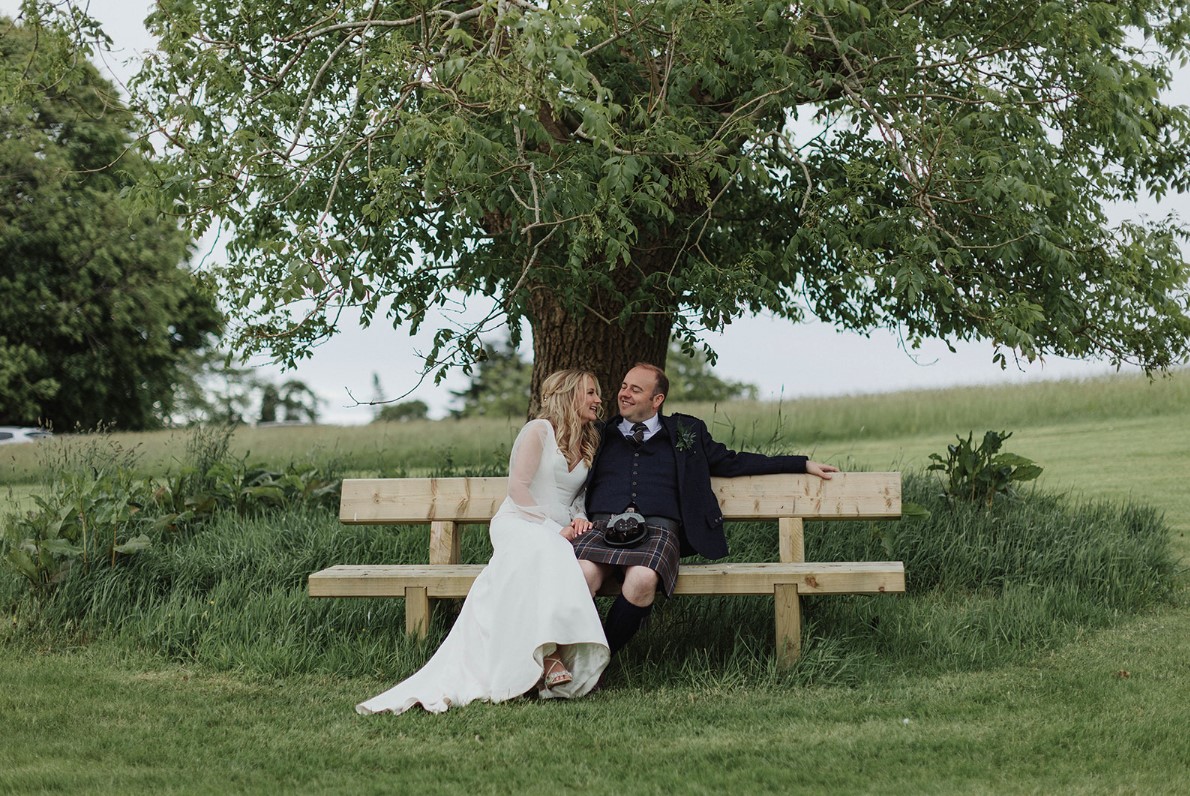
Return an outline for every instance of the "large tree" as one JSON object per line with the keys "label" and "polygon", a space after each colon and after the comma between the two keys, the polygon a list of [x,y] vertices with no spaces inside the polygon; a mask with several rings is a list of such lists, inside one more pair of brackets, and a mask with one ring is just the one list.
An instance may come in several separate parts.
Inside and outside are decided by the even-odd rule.
{"label": "large tree", "polygon": [[359,304],[366,324],[381,319],[416,331],[430,307],[476,294],[494,298],[494,314],[470,328],[441,330],[429,365],[475,356],[484,328],[528,320],[534,336],[534,390],[553,368],[583,364],[600,372],[607,395],[634,360],[664,361],[671,335],[688,343],[746,313],[765,311],[797,321],[811,315],[850,330],[895,329],[912,346],[924,338],[992,340],[999,360],[1060,354],[1165,368],[1188,354],[1188,270],[1177,244],[1186,230],[1172,217],[1109,224],[1103,203],[1187,190],[1188,113],[1158,98],[1190,40],[1188,0],[1061,3],[809,0],[604,0],[432,2],[261,0],[161,0],[147,22],[161,41],[139,84],[186,177],[162,186],[197,225],[224,223],[234,232],[224,290],[243,320],[239,343],[294,362],[337,327],[341,306]]}
{"label": "large tree", "polygon": [[189,240],[177,224],[135,207],[125,192],[151,168],[132,148],[132,119],[110,86],[66,36],[46,28],[28,28],[0,18],[0,216],[0,423],[50,422],[60,431],[106,423],[130,430],[160,426],[174,410],[174,386],[190,358],[210,345],[222,322],[211,290],[200,285],[185,266]]}

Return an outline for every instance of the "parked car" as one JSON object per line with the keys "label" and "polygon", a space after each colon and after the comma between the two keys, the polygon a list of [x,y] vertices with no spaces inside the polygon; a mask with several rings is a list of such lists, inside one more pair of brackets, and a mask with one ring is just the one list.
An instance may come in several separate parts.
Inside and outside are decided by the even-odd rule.
{"label": "parked car", "polygon": [[31,427],[0,426],[0,445],[32,442],[42,439],[52,437],[52,433],[44,429]]}

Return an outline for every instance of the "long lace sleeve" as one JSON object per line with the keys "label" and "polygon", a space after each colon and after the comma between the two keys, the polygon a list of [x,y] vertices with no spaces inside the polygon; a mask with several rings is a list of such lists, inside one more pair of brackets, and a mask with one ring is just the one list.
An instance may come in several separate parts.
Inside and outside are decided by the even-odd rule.
{"label": "long lace sleeve", "polygon": [[507,498],[499,511],[500,515],[514,515],[525,521],[540,525],[556,532],[570,522],[573,503],[559,502],[553,461],[547,454],[555,451],[556,443],[552,426],[545,419],[537,419],[526,424],[516,438],[510,456]]}
{"label": "long lace sleeve", "polygon": [[510,458],[508,484],[508,498],[522,518],[534,522],[541,522],[547,517],[534,494],[534,482],[538,478],[544,451],[545,441],[543,437],[546,433],[552,438],[548,424],[544,421],[538,422],[534,421],[523,427],[514,443]]}

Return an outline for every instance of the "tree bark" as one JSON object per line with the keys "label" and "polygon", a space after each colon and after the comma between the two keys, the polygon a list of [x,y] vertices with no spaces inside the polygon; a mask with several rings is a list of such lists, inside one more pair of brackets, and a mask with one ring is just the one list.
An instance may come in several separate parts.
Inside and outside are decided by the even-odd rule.
{"label": "tree bark", "polygon": [[530,418],[537,414],[542,383],[549,374],[561,369],[574,368],[589,370],[596,374],[599,383],[605,418],[617,414],[616,396],[625,374],[636,362],[647,362],[664,368],[672,322],[672,315],[634,315],[622,326],[614,322],[607,322],[591,311],[578,316],[567,312],[552,291],[543,288],[534,291],[530,300],[534,358],[531,385],[531,399],[528,412]]}
{"label": "tree bark", "polygon": [[594,286],[583,302],[587,309],[580,312],[570,311],[553,288],[543,285],[534,286],[529,293],[529,316],[533,337],[534,354],[528,415],[533,418],[538,410],[541,386],[545,378],[555,371],[568,368],[586,369],[595,373],[599,383],[605,418],[617,414],[616,397],[625,374],[637,362],[646,362],[664,368],[677,302],[677,296],[650,294],[649,309],[632,315],[622,324],[619,319],[623,298],[644,282],[646,276],[672,269],[675,250],[664,241],[650,246],[639,246],[634,249],[632,266],[622,267],[614,276],[619,296],[611,296],[603,289]]}

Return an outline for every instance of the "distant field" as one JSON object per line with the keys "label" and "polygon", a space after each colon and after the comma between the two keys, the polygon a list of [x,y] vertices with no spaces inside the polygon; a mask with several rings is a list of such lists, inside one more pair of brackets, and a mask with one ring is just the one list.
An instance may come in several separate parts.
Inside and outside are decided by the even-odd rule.
{"label": "distant field", "polygon": [[[959,435],[1000,429],[1014,432],[1006,448],[1033,459],[1045,468],[1039,487],[1113,499],[1134,497],[1161,507],[1176,533],[1175,544],[1184,558],[1190,555],[1190,465],[1176,466],[1190,449],[1190,371],[1183,369],[1152,381],[1135,375],[1006,387],[977,387],[771,403],[749,402],[667,406],[667,412],[683,411],[706,418],[717,438],[736,448],[767,451],[800,451],[843,466],[871,469],[920,469]],[[322,426],[237,429],[231,443],[238,456],[274,467],[291,465],[327,466],[344,475],[414,475],[443,469],[501,465],[520,425],[519,419],[470,419],[377,424],[355,427]],[[0,500],[9,510],[31,508],[30,496],[40,491],[47,469],[77,445],[109,445],[114,452],[132,452],[145,475],[161,476],[182,468],[193,432],[182,429],[155,432],[112,434],[105,439],[62,435],[51,442],[0,447]]]}
{"label": "distant field", "polygon": [[[510,446],[523,421],[503,419],[471,419],[377,424],[362,426],[281,426],[262,428],[246,426],[237,429],[232,440],[232,450],[238,457],[280,468],[292,464],[329,465],[346,472],[385,472],[391,474],[432,469],[451,462],[467,465],[505,460]],[[134,451],[143,474],[161,476],[183,467],[193,431],[184,428],[151,432],[107,434],[104,442],[122,451]],[[69,447],[96,443],[94,435],[60,435],[48,442],[0,447],[0,485],[38,483],[46,471]]]}
{"label": "distant field", "polygon": [[781,403],[735,402],[718,406],[705,404],[667,406],[667,411],[686,411],[709,420],[717,437],[726,440],[730,435],[753,444],[778,436],[802,449],[828,441],[856,442],[960,431],[1007,430],[1044,425],[1102,421],[1112,423],[1125,418],[1156,417],[1185,414],[1190,408],[1190,369],[1183,368],[1151,381],[1141,376],[1115,376],[1092,379],[1038,382],[1026,385],[965,387],[856,396],[804,399]]}
{"label": "distant field", "polygon": [[[925,468],[931,453],[942,453],[958,434],[1006,430],[1014,433],[1005,448],[1033,459],[1046,469],[1037,486],[1053,490],[1073,490],[1083,496],[1116,499],[1134,497],[1166,511],[1180,555],[1190,559],[1190,443],[1190,370],[1184,369],[1151,381],[1137,375],[1049,382],[1007,387],[973,387],[771,403],[743,402],[666,406],[667,411],[693,413],[707,420],[717,438],[734,448],[765,451],[799,451],[844,467],[907,470]],[[516,419],[468,419],[342,426],[237,428],[231,443],[237,456],[273,467],[326,466],[343,475],[421,475],[449,468],[500,467],[521,422]],[[51,442],[0,447],[0,503],[10,510],[32,507],[30,496],[41,490],[46,471],[78,445],[105,445],[116,455],[132,454],[145,475],[162,476],[182,468],[193,432],[181,429],[155,432],[111,434],[104,438],[62,435]]]}
{"label": "distant field", "polygon": [[[666,412],[686,412],[706,419],[717,439],[735,448],[752,450],[820,452],[884,465],[900,454],[906,462],[925,462],[930,452],[941,451],[959,433],[1005,430],[1018,432],[1012,443],[1014,449],[1030,438],[1025,429],[1064,428],[1075,434],[1105,434],[1131,420],[1164,419],[1152,426],[1176,431],[1190,412],[1190,370],[1183,369],[1151,382],[1140,375],[1049,382],[1007,387],[975,387],[776,402],[733,402],[721,404],[667,404]],[[328,465],[343,473],[422,474],[448,466],[471,467],[501,465],[523,420],[514,418],[425,421],[349,426],[240,427],[231,444],[238,456],[275,467],[304,463]],[[192,432],[182,429],[143,433],[113,433],[107,443],[119,450],[134,451],[145,475],[163,475],[181,468]],[[62,435],[48,444],[0,446],[0,485],[41,483],[48,464],[61,457],[64,447],[86,443],[87,437]]]}

